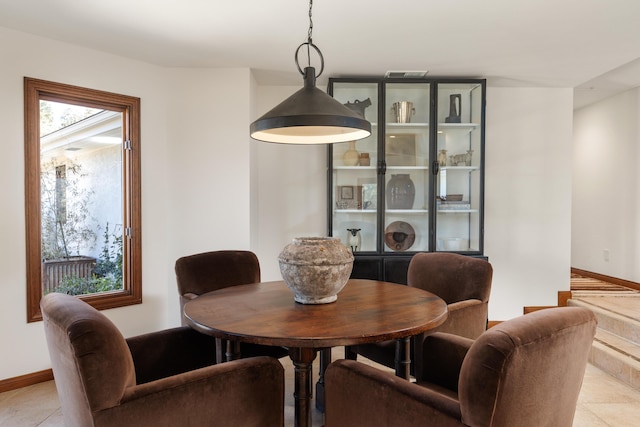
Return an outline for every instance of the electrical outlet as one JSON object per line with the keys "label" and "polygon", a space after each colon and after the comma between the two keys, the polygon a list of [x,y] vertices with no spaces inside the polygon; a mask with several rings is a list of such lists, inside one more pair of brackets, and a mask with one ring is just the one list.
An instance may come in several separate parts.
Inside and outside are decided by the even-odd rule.
{"label": "electrical outlet", "polygon": [[604,249],[603,252],[603,259],[608,262],[610,259],[610,253],[609,249]]}

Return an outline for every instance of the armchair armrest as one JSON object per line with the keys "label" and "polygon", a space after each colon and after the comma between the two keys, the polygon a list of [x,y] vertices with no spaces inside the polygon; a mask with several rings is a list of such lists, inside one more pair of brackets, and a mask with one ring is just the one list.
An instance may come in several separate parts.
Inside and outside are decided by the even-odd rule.
{"label": "armchair armrest", "polygon": [[136,372],[136,383],[140,384],[208,366],[216,363],[216,347],[214,338],[200,333],[186,326],[146,334],[126,339],[131,352]]}
{"label": "armchair armrest", "polygon": [[340,360],[331,364],[327,369],[325,376],[326,395],[325,408],[325,427],[336,427],[361,425],[371,427],[398,425],[405,427],[424,426],[427,419],[430,425],[460,425],[461,414],[459,405],[457,401],[370,366],[351,360]]}
{"label": "armchair armrest", "polygon": [[488,304],[476,299],[470,299],[448,304],[448,316],[446,322],[437,331],[450,333],[473,339],[475,339],[485,331],[487,326]]}
{"label": "armchair armrest", "polygon": [[459,375],[463,360],[474,341],[467,338],[442,332],[438,332],[426,337],[423,344],[422,361],[422,370],[421,377],[416,379],[419,383],[424,382],[433,383],[449,390],[457,392]]}
{"label": "armchair armrest", "polygon": [[94,413],[95,426],[110,426],[121,425],[123,420],[127,420],[127,425],[181,426],[219,425],[224,426],[282,426],[284,422],[283,406],[284,402],[284,369],[277,360],[267,357],[257,357],[211,366],[127,388],[119,405]]}

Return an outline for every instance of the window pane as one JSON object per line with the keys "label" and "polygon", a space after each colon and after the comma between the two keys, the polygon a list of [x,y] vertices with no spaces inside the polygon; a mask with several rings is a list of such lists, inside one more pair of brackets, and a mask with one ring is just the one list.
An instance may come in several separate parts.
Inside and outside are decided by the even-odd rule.
{"label": "window pane", "polygon": [[40,157],[43,278],[43,293],[58,292],[77,295],[123,289],[122,276],[123,225],[122,188],[122,113],[55,102],[40,100]]}

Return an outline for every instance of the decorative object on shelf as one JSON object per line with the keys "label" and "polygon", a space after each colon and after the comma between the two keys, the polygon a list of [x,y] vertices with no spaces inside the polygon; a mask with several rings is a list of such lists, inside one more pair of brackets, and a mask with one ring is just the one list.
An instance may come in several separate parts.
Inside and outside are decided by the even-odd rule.
{"label": "decorative object on shelf", "polygon": [[413,245],[415,241],[415,230],[409,223],[402,221],[394,221],[386,227],[384,235],[385,243],[389,248],[395,251],[405,251]]}
{"label": "decorative object on shelf", "polygon": [[[324,69],[324,59],[320,50],[312,41],[312,31],[313,27],[312,14],[313,1],[309,0],[309,25],[307,41],[299,45],[295,53],[295,61],[299,72],[303,75],[305,86],[255,121],[250,125],[250,133],[252,138],[267,142],[302,144],[326,144],[356,140],[368,137],[371,133],[371,124],[357,113],[344,105],[316,87],[316,78],[320,76]],[[315,67],[310,66],[312,48],[320,58],[320,70],[316,77]],[[303,71],[298,61],[299,51],[305,47],[308,64]]]}
{"label": "decorative object on shelf", "polygon": [[459,238],[455,237],[453,238],[446,238],[438,239],[439,247],[440,250],[451,251],[465,251],[469,250],[469,240],[464,238]]}
{"label": "decorative object on shelf", "polygon": [[346,230],[348,231],[347,235],[347,245],[351,250],[353,252],[359,251],[361,246],[361,239],[360,228],[351,228]]}
{"label": "decorative object on shelf", "polygon": [[451,166],[471,166],[471,163],[473,150],[468,150],[466,153],[453,155],[449,156],[450,167]]}
{"label": "decorative object on shelf", "polygon": [[386,197],[387,207],[390,209],[412,209],[415,198],[415,186],[409,174],[393,174],[387,184],[386,191]]}
{"label": "decorative object on shelf", "polygon": [[337,237],[301,237],[295,238],[283,250],[278,257],[281,274],[286,284],[294,292],[294,301],[304,304],[323,304],[337,301],[337,295],[346,284],[350,276],[353,266],[354,257],[350,249],[343,245]]}
{"label": "decorative object on shelf", "polygon": [[359,114],[362,118],[365,118],[365,109],[370,106],[372,105],[370,98],[365,99],[367,100],[361,101],[357,100],[357,99],[353,102],[348,102],[344,105],[348,108],[354,111]]}
{"label": "decorative object on shelf", "polygon": [[445,149],[441,149],[443,150],[440,150],[437,157],[438,165],[442,167],[447,165],[447,150]]}
{"label": "decorative object on shelf", "polygon": [[362,183],[362,208],[365,210],[373,210],[377,209],[377,183]]}
{"label": "decorative object on shelf", "polygon": [[370,166],[370,157],[369,153],[366,153],[362,152],[364,153],[360,153],[359,161],[359,165],[362,166]]}
{"label": "decorative object on shelf", "polygon": [[466,211],[471,209],[471,204],[467,201],[462,201],[439,200],[437,203],[437,211]]}
{"label": "decorative object on shelf", "polygon": [[343,162],[345,166],[354,166],[358,165],[359,159],[360,157],[358,152],[355,147],[355,141],[350,141],[348,150],[343,154]]}
{"label": "decorative object on shelf", "polygon": [[450,107],[449,116],[445,120],[446,123],[461,123],[461,94],[450,94]]}
{"label": "decorative object on shelf", "polygon": [[466,154],[465,155],[465,166],[471,166],[472,164],[472,158],[473,150],[468,150]]}
{"label": "decorative object on shelf", "polygon": [[362,209],[362,186],[344,185],[342,186],[336,186],[336,207],[339,209]]}
{"label": "decorative object on shelf", "polygon": [[415,109],[412,102],[408,101],[394,102],[391,109],[395,117],[395,123],[411,123],[411,116],[415,114]]}
{"label": "decorative object on shelf", "polygon": [[417,163],[417,153],[416,134],[386,134],[385,148],[386,164],[388,166],[415,166]]}

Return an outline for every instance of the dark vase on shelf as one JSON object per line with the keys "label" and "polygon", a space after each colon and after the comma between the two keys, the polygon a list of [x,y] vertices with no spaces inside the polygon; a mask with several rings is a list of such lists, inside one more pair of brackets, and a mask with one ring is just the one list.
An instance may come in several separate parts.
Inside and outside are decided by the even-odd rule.
{"label": "dark vase on shelf", "polygon": [[409,174],[397,174],[392,176],[387,185],[386,190],[386,197],[387,207],[390,209],[412,209],[413,207],[415,196],[415,187],[413,182],[411,179]]}

